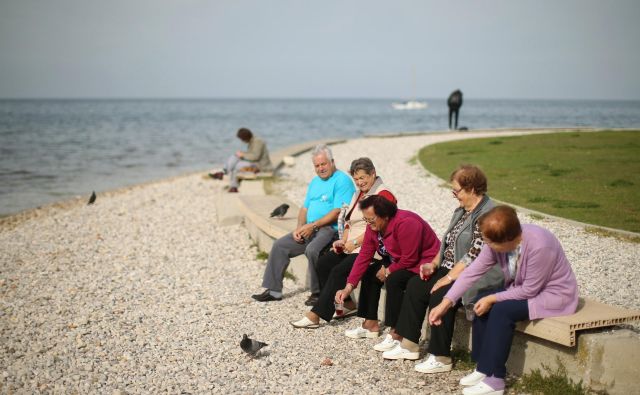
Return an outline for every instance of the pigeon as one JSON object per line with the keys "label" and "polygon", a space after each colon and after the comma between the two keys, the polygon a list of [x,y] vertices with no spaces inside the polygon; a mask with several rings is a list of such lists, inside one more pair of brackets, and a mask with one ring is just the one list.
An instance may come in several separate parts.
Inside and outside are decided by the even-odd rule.
{"label": "pigeon", "polygon": [[94,190],[91,195],[87,204],[89,205],[93,204],[96,200],[96,194]]}
{"label": "pigeon", "polygon": [[250,357],[255,357],[262,347],[268,346],[268,344],[249,338],[245,333],[240,343],[240,346],[244,352],[246,352]]}
{"label": "pigeon", "polygon": [[289,205],[287,204],[282,204],[273,210],[269,217],[272,217],[283,218],[287,211],[289,207]]}

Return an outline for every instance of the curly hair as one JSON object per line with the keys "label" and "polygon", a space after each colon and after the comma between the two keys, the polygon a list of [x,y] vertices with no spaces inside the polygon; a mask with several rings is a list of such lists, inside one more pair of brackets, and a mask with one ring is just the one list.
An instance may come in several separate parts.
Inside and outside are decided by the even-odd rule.
{"label": "curly hair", "polygon": [[487,191],[487,178],[481,169],[475,165],[463,164],[451,173],[450,177],[450,181],[457,181],[460,185],[461,188],[468,192],[473,191],[478,195],[484,195]]}

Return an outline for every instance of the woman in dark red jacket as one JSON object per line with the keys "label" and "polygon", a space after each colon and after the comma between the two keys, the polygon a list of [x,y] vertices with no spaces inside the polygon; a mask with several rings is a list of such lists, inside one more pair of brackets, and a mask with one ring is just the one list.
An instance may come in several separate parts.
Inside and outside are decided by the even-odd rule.
{"label": "woman in dark red jacket", "polygon": [[[360,202],[363,218],[368,224],[360,252],[347,279],[346,287],[336,293],[335,300],[340,304],[356,287],[361,280],[361,287],[358,306],[358,316],[366,319],[360,327],[345,331],[345,336],[353,338],[374,338],[379,336],[380,330],[377,313],[381,287],[386,284],[385,324],[390,327],[393,336],[407,281],[418,274],[421,264],[431,262],[439,253],[440,241],[427,222],[418,215],[410,211],[398,209],[395,204],[378,195],[368,197]],[[384,258],[372,264],[375,252]]]}

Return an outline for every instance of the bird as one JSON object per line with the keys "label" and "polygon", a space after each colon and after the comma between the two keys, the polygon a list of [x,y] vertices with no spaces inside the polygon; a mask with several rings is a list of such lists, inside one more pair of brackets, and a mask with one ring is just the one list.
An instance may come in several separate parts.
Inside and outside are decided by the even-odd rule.
{"label": "bird", "polygon": [[287,211],[290,206],[287,204],[282,204],[276,208],[271,212],[270,217],[272,217],[283,218]]}
{"label": "bird", "polygon": [[89,205],[93,204],[96,200],[96,194],[94,190],[91,195],[87,204],[88,205]]}
{"label": "bird", "polygon": [[249,338],[245,333],[240,343],[241,349],[251,357],[255,357],[260,350],[264,347],[268,346],[268,344]]}

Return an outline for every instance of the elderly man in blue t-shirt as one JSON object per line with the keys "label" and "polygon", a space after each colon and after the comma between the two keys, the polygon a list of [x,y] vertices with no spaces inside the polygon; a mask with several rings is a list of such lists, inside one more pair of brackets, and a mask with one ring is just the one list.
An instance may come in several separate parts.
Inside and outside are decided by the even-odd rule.
{"label": "elderly man in blue t-shirt", "polygon": [[275,241],[270,253],[264,275],[262,286],[267,289],[261,294],[251,295],[255,300],[262,302],[282,300],[283,276],[291,258],[304,253],[308,259],[308,278],[310,285],[311,295],[306,304],[313,303],[320,292],[320,287],[316,271],[316,264],[321,250],[333,240],[337,227],[336,223],[342,204],[349,204],[355,191],[355,187],[350,177],[345,173],[336,169],[331,151],[326,145],[320,145],[315,147],[312,153],[312,159],[317,176],[313,178],[308,187],[303,207],[299,209],[297,226],[294,231]]}

